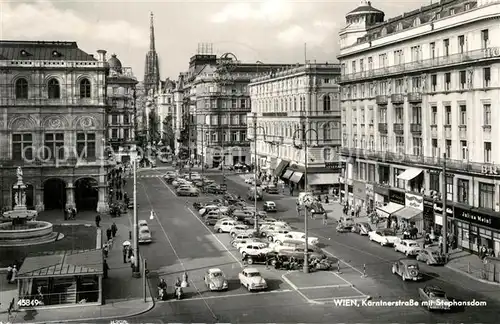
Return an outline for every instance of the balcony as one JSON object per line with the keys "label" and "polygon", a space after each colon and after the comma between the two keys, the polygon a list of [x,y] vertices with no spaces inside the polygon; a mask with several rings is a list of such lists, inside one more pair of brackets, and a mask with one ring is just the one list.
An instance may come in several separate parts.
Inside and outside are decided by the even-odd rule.
{"label": "balcony", "polygon": [[376,104],[379,105],[387,105],[388,103],[388,96],[386,95],[377,95],[376,98]]}
{"label": "balcony", "polygon": [[486,142],[487,141],[491,140],[491,131],[492,133],[491,125],[483,125],[483,138]]}
{"label": "balcony", "polygon": [[465,125],[459,125],[459,139],[462,140],[467,140],[467,126]]}
{"label": "balcony", "polygon": [[397,94],[392,94],[391,97],[391,102],[394,104],[400,104],[404,103],[404,95],[399,93]]}
{"label": "balcony", "polygon": [[408,102],[413,103],[421,103],[422,101],[422,94],[419,92],[410,92],[412,93],[408,93]]}
{"label": "balcony", "polygon": [[404,132],[404,124],[402,123],[394,123],[393,125],[393,129],[394,133],[399,134],[403,134]]}
{"label": "balcony", "polygon": [[432,138],[436,138],[438,137],[437,126],[435,125],[431,125],[431,136]]}
{"label": "balcony", "polygon": [[410,126],[410,132],[414,134],[421,134],[422,132],[422,125],[418,123],[411,123]]}
{"label": "balcony", "polygon": [[387,78],[396,75],[406,74],[434,68],[443,68],[448,65],[466,64],[470,64],[470,62],[485,59],[499,59],[498,52],[500,48],[498,47],[490,47],[486,49],[477,49],[453,55],[436,57],[431,59],[417,61],[404,64],[399,64],[387,67],[343,75],[341,77],[341,84],[343,83],[361,81],[367,81],[367,79],[376,78]]}
{"label": "balcony", "polygon": [[[307,111],[309,112],[303,111],[291,111],[287,113],[289,117],[336,117],[340,117],[340,112],[338,111]],[[264,116],[265,112],[261,115]]]}
{"label": "balcony", "polygon": [[378,131],[381,133],[387,134],[388,132],[388,130],[387,123],[379,123],[378,126]]}
{"label": "balcony", "polygon": [[[428,167],[441,168],[444,160],[439,157],[428,157],[421,155],[414,155],[390,152],[386,151],[377,151],[353,148],[348,148],[342,147],[340,152],[343,157],[347,157],[365,159],[385,163],[394,163],[412,166],[415,167]],[[483,174],[485,169],[492,170],[500,170],[500,164],[482,163],[472,162],[465,160],[458,160],[446,159],[446,166],[450,172],[457,171],[479,174]]]}
{"label": "balcony", "polygon": [[446,139],[451,139],[452,137],[451,125],[444,125],[444,131],[445,135],[444,133]]}
{"label": "balcony", "polygon": [[262,112],[262,117],[286,117],[288,116],[287,112],[264,112],[263,114]]}

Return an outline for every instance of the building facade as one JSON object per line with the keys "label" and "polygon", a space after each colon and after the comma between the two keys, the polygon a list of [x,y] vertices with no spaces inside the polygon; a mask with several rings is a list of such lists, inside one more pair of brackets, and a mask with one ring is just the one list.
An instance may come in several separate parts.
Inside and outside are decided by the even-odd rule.
{"label": "building facade", "polygon": [[167,80],[160,82],[160,90],[156,97],[156,104],[158,108],[159,125],[161,136],[162,144],[168,146],[172,152],[175,148],[176,119],[177,118],[174,100],[174,92],[176,87],[176,83],[168,78]]}
{"label": "building facade", "polygon": [[160,82],[159,61],[158,55],[156,51],[155,44],[154,21],[154,16],[152,12],[150,14],[150,46],[149,50],[146,55],[145,61],[144,80],[144,88],[146,95],[152,96],[158,92]]}
{"label": "building facade", "polygon": [[98,59],[80,49],[75,42],[52,42],[0,41],[0,106],[1,112],[0,139],[2,206],[8,208],[13,206],[13,198],[12,187],[16,181],[16,167],[23,167],[24,180],[27,184],[26,201],[28,206],[40,210],[73,207],[103,212],[107,210],[107,183],[106,176],[109,163],[104,154],[106,126],[106,78],[108,67],[105,58],[106,51],[100,50]]}
{"label": "building facade", "polygon": [[255,139],[255,129],[257,134],[257,148],[252,141],[252,160],[255,160],[255,152],[259,158],[254,162],[260,170],[272,176],[296,183],[303,187],[305,183],[305,176],[306,156],[305,147],[307,147],[307,183],[314,189],[325,190],[331,187],[339,185],[339,174],[340,170],[338,152],[341,144],[340,129],[341,120],[340,111],[340,88],[338,84],[340,73],[340,65],[324,63],[300,65],[275,72],[253,79],[249,86],[250,90],[252,112],[249,114],[248,133]]}
{"label": "building facade", "polygon": [[110,70],[107,80],[107,96],[108,104],[107,127],[107,141],[117,162],[126,163],[137,157],[137,151],[135,139],[136,121],[136,86],[138,82],[134,76],[131,68],[123,67],[119,59],[113,54],[108,61],[108,65]]}
{"label": "building facade", "polygon": [[[496,126],[500,117],[495,105],[500,94],[500,45],[498,19],[500,15],[500,1],[472,1],[452,0],[433,4],[385,21],[382,12],[365,3],[346,16],[347,27],[340,31],[341,47],[339,58],[342,68],[341,84],[342,92],[343,154],[347,160],[345,191],[351,203],[378,207],[384,214],[397,214],[409,207],[420,210],[421,214],[416,221],[425,229],[440,230],[443,223],[443,212],[447,219],[450,232],[455,234],[457,246],[476,252],[481,244],[500,252],[500,183],[499,169],[500,149],[495,149],[500,130]],[[448,209],[443,211],[442,198],[446,198]],[[401,216],[409,220],[412,214],[404,211]],[[445,163],[446,173],[441,171]]]}

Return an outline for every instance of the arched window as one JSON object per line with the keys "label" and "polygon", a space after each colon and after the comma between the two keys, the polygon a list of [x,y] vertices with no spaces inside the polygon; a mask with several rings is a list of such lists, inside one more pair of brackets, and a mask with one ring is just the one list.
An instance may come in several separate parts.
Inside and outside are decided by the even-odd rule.
{"label": "arched window", "polygon": [[59,99],[60,97],[60,88],[59,81],[55,79],[51,79],[48,83],[48,98],[51,99]]}
{"label": "arched window", "polygon": [[80,81],[80,97],[83,98],[90,98],[91,96],[91,84],[89,80],[85,78]]}
{"label": "arched window", "polygon": [[323,139],[326,140],[330,140],[331,138],[331,131],[330,124],[328,123],[323,126]]}
{"label": "arched window", "polygon": [[22,78],[16,81],[15,86],[16,95],[16,99],[28,99],[28,83],[26,79]]}
{"label": "arched window", "polygon": [[330,111],[331,109],[331,100],[329,95],[328,94],[323,97],[323,110],[326,111]]}
{"label": "arched window", "polygon": [[295,96],[293,99],[293,110],[296,111],[297,111],[297,99]]}

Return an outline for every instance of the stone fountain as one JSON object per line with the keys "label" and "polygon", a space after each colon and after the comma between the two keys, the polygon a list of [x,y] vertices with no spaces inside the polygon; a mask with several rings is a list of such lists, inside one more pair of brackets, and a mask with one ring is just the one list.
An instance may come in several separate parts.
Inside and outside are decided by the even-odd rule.
{"label": "stone fountain", "polygon": [[15,203],[14,209],[3,213],[4,223],[0,224],[0,246],[22,246],[48,243],[57,240],[58,233],[53,232],[53,226],[50,222],[36,221],[37,214],[37,210],[29,210],[26,205],[26,186],[23,182],[23,173],[21,167],[17,167],[17,182],[13,187]]}

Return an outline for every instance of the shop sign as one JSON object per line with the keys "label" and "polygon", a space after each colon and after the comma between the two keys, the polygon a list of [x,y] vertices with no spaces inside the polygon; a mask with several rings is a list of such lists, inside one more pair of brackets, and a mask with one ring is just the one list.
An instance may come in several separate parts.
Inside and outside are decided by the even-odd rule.
{"label": "shop sign", "polygon": [[482,172],[483,174],[494,175],[498,175],[498,169],[496,165],[482,165]]}
{"label": "shop sign", "polygon": [[364,199],[366,198],[366,186],[364,182],[356,181],[354,179],[353,184],[353,195],[356,197]]}
{"label": "shop sign", "polygon": [[336,171],[341,171],[345,165],[345,163],[339,162],[325,162],[325,168]]}
{"label": "shop sign", "polygon": [[[433,206],[434,213],[438,214],[442,214],[443,210],[443,206],[441,202],[435,202]],[[453,216],[453,209],[451,207],[447,207],[447,212],[448,216]]]}
{"label": "shop sign", "polygon": [[434,205],[434,202],[431,200],[424,198],[424,207],[427,207],[433,209]]}
{"label": "shop sign", "polygon": [[410,207],[423,211],[424,209],[424,200],[423,196],[415,195],[416,194],[405,193],[405,205],[406,207]]}
{"label": "shop sign", "polygon": [[374,185],[372,184],[366,184],[366,195],[369,197],[373,197],[374,195]]}
{"label": "shop sign", "polygon": [[459,207],[455,207],[455,217],[458,219],[469,222],[479,225],[482,225],[497,229],[500,229],[500,218],[494,217],[490,215],[483,214],[476,210],[465,210]]}
{"label": "shop sign", "polygon": [[383,187],[376,185],[374,185],[374,192],[380,195],[385,196],[389,196],[389,189],[387,187]]}
{"label": "shop sign", "polygon": [[405,196],[405,194],[406,193],[393,190],[389,190],[389,201],[395,203],[402,205],[405,205],[406,201]]}

